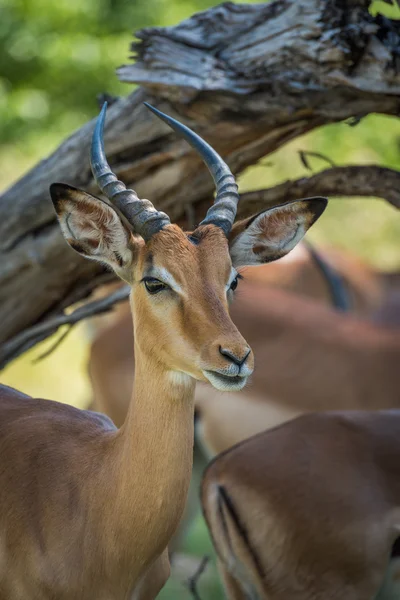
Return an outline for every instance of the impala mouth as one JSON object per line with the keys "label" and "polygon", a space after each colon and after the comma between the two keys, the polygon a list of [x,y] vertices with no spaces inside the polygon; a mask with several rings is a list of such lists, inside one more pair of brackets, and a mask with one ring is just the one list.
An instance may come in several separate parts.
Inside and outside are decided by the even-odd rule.
{"label": "impala mouth", "polygon": [[246,384],[248,376],[231,376],[223,375],[215,371],[204,370],[203,373],[208,380],[217,390],[224,391],[238,391],[242,389]]}

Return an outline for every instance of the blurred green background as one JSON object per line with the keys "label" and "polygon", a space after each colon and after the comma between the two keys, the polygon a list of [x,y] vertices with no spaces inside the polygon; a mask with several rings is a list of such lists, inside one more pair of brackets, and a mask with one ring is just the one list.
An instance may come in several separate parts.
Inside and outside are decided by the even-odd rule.
{"label": "blurred green background", "polygon": [[[211,0],[148,0],[144,1],[102,0],[0,0],[0,190],[4,189],[57,147],[67,135],[97,114],[96,96],[104,91],[118,96],[129,94],[133,87],[120,83],[114,73],[116,67],[128,60],[132,32],[142,27],[172,25],[196,12],[214,5]],[[400,154],[400,119],[371,115],[354,128],[345,123],[328,126],[297,139],[266,159],[265,163],[248,170],[240,179],[241,191],[273,185],[287,179],[309,174],[299,159],[299,150],[310,150],[326,155],[338,165],[375,163],[398,169]],[[311,232],[310,238],[318,243],[330,243],[349,249],[377,267],[383,269],[400,269],[399,241],[400,222],[393,208],[375,199],[340,199],[332,201],[324,216]],[[37,363],[32,361],[53,343],[47,340],[1,373],[0,381],[16,387],[29,394],[51,398],[85,407],[90,397],[90,389],[86,374],[86,365],[90,337],[87,326],[81,325],[75,329],[67,339],[49,358]],[[213,551],[202,523],[198,520],[190,534],[185,549],[200,556]],[[199,585],[203,600],[215,600],[223,597],[215,572],[215,567],[211,564]],[[170,581],[160,597],[167,599],[183,600],[191,597],[180,581]],[[399,6],[373,1],[371,8],[372,13],[381,12],[393,18],[400,18]],[[310,160],[314,172],[327,166],[324,161],[315,158]]]}

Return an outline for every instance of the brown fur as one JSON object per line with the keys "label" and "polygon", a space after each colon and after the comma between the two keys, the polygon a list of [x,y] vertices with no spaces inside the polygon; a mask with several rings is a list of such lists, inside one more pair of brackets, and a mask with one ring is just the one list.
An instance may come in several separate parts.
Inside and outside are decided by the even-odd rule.
{"label": "brown fur", "polygon": [[[227,363],[219,351],[219,347],[229,347],[234,354],[242,356],[247,345],[230,319],[225,289],[219,282],[228,280],[231,268],[227,252],[227,244],[222,231],[213,226],[208,226],[199,245],[193,245],[177,226],[169,226],[168,231],[162,231],[148,245],[148,252],[163,259],[153,260],[153,266],[157,266],[157,261],[168,270],[182,289],[185,299],[178,300],[172,296],[161,305],[153,310],[149,318],[141,320],[140,315],[145,309],[139,302],[136,309],[140,318],[135,320],[135,335],[140,337],[141,349],[155,354],[173,370],[180,370],[190,374],[198,380],[207,381],[201,371],[210,367],[224,369]],[[247,361],[252,368],[253,360],[252,354]],[[158,344],[155,350],[153,343]],[[150,334],[157,331],[156,336]]]}
{"label": "brown fur", "polygon": [[[105,416],[52,402],[27,397],[6,388],[0,389],[0,597],[8,600],[45,599],[152,600],[169,576],[169,566],[166,548],[180,521],[188,491],[192,464],[194,396],[195,380],[211,380],[214,386],[232,390],[245,383],[253,365],[253,354],[229,316],[228,303],[232,274],[232,263],[228,241],[216,225],[203,226],[196,243],[176,225],[168,225],[147,241],[133,235],[113,207],[65,184],[53,184],[50,190],[64,236],[77,250],[89,258],[107,263],[131,286],[131,307],[135,327],[134,346],[135,363],[134,402],[130,403],[127,417],[120,430]],[[316,219],[327,202],[301,201],[301,210],[293,203],[297,216],[303,213],[306,220],[314,206]],[[153,295],[148,288],[149,278],[165,279],[161,294]],[[289,227],[285,231],[280,247],[294,239]]]}
{"label": "brown fur", "polygon": [[[305,411],[332,408],[379,408],[400,406],[400,396],[397,390],[397,362],[400,355],[399,334],[332,311],[282,291],[270,289],[270,284],[279,285],[267,276],[269,268],[278,276],[278,263],[259,268],[266,274],[266,284],[262,285],[262,280],[256,268],[245,269],[245,280],[240,282],[236,299],[231,309],[233,320],[251,343],[257,357],[254,373],[245,393],[249,404],[241,410],[242,395],[220,394],[210,388],[197,390],[197,406],[204,420],[203,436],[207,434],[206,444],[213,453],[228,448],[228,432],[231,427],[231,445],[250,435]],[[89,370],[94,391],[95,406],[109,415],[118,426],[122,425],[127,412],[133,379],[133,352],[130,317],[120,313],[119,318],[94,340],[90,356]],[[280,271],[284,282],[286,265],[291,270],[291,263],[282,263]],[[294,278],[294,288],[297,292],[299,279]],[[322,293],[320,302],[329,302]],[[225,441],[218,439],[223,429]],[[342,391],[338,397],[338,385]]]}
{"label": "brown fur", "polygon": [[202,487],[202,502],[205,516],[218,553],[229,598],[233,600],[287,600],[362,600],[376,598],[385,578],[388,586],[379,596],[381,600],[398,597],[399,589],[387,595],[390,586],[396,585],[396,572],[388,582],[387,573],[392,547],[399,534],[400,502],[399,466],[400,410],[374,413],[362,412],[309,414],[245,441],[216,458],[206,471]]}
{"label": "brown fur", "polygon": [[[0,597],[14,600],[31,597],[54,598],[128,598],[151,564],[162,555],[181,518],[190,479],[193,439],[193,380],[185,375],[176,377],[170,370],[185,371],[197,378],[204,378],[201,369],[225,366],[226,361],[215,349],[215,340],[242,353],[242,347],[247,345],[228,317],[225,286],[230,264],[226,239],[211,226],[209,240],[205,237],[199,247],[191,244],[184,233],[174,225],[155,236],[147,246],[142,246],[138,262],[133,267],[132,309],[135,317],[136,335],[135,359],[136,365],[135,400],[124,426],[118,431],[106,417],[50,402],[20,396],[17,392],[2,389],[0,408],[0,445],[2,460],[0,502],[1,559],[0,564]],[[170,270],[188,296],[183,302],[172,296],[161,303],[149,296],[141,282],[148,252],[153,254],[154,260]],[[196,329],[193,336],[188,335],[188,324],[198,319],[203,329]],[[189,313],[193,297],[197,298],[195,318]],[[207,259],[213,247],[213,261]],[[171,336],[171,322],[177,323]]]}
{"label": "brown fur", "polygon": [[[280,286],[328,306],[330,300],[324,280],[305,249],[298,253],[298,259],[244,269],[245,279],[239,283],[237,297],[232,308],[233,318],[239,329],[245,331],[257,358],[251,383],[243,393],[221,393],[207,386],[197,385],[195,401],[198,410],[197,437],[209,455],[213,455],[267,428],[281,423],[305,411],[332,408],[380,408],[400,405],[400,398],[397,388],[397,368],[400,346],[396,336],[389,332],[361,322],[349,316],[342,316],[288,293],[272,290]],[[128,307],[121,306],[115,318],[96,336],[91,349],[89,369],[93,389],[94,407],[110,416],[119,428],[127,415],[133,381],[133,362],[132,325]],[[350,288],[353,298],[360,298],[353,305],[353,311],[363,313],[376,302],[369,297],[369,286],[364,290],[357,282],[365,276],[357,275],[357,266],[372,279],[373,273],[357,261],[340,253],[339,269],[354,283]],[[184,519],[170,547],[177,549],[194,513],[197,500],[197,488],[192,487]],[[195,467],[202,470],[204,462],[196,450]]]}
{"label": "brown fur", "polygon": [[[310,411],[400,408],[398,368],[400,356],[400,333],[338,313],[299,298],[295,299],[278,290],[270,290],[267,297],[260,288],[249,285],[233,307],[232,316],[256,352],[255,371],[242,400],[230,394],[219,399],[216,392],[197,394],[196,406],[200,415],[201,429],[197,432],[209,454],[215,455],[247,437],[292,418],[301,413]],[[260,339],[260,323],[263,323],[263,337]]]}

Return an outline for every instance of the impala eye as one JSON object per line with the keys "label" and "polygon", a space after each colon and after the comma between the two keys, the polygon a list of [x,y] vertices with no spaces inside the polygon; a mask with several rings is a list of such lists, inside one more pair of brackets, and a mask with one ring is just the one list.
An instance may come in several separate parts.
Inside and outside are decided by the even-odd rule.
{"label": "impala eye", "polygon": [[168,286],[159,280],[157,279],[148,277],[148,278],[143,279],[145,286],[147,290],[150,294],[156,294],[168,288]]}
{"label": "impala eye", "polygon": [[239,278],[240,279],[244,278],[238,273],[234,280],[231,282],[229,290],[230,289],[231,291],[235,291],[238,285]]}
{"label": "impala eye", "polygon": [[238,285],[238,279],[237,277],[231,282],[230,286],[230,290],[235,291]]}

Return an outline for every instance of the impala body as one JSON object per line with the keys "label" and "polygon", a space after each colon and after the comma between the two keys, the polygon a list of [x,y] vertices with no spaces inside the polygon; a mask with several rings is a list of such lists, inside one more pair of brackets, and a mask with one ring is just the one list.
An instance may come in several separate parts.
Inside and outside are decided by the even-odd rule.
{"label": "impala body", "polygon": [[190,142],[206,163],[216,183],[216,200],[194,232],[185,233],[147,200],[141,200],[133,190],[127,190],[111,171],[103,150],[104,106],[92,137],[91,166],[97,183],[110,202],[106,202],[60,182],[51,186],[51,196],[66,242],[82,256],[108,264],[131,288],[131,309],[133,314],[135,367],[134,398],[124,424],[119,430],[107,417],[52,402],[30,398],[3,386],[0,391],[0,597],[15,600],[34,598],[69,600],[154,599],[170,574],[166,547],[181,518],[189,485],[192,463],[194,395],[195,380],[204,381],[223,391],[242,390],[253,369],[253,352],[228,315],[228,302],[238,284],[236,266],[274,260],[291,250],[326,207],[325,198],[308,199],[273,208],[233,225],[238,198],[237,187],[228,167],[212,148],[182,124],[152,108],[153,112]]}
{"label": "impala body", "polygon": [[400,522],[400,411],[307,414],[249,439],[217,457],[207,468],[202,487],[203,509],[219,559],[220,570],[230,600],[393,600],[400,598],[400,565],[399,556]]}

